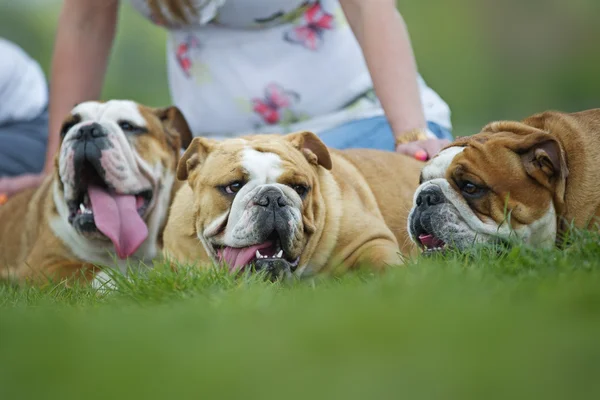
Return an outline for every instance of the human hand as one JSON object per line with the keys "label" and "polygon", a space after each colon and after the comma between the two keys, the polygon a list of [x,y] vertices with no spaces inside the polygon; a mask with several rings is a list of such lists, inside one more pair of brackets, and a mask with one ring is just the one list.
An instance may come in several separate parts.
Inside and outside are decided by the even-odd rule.
{"label": "human hand", "polygon": [[44,178],[44,174],[24,174],[19,176],[11,177],[4,177],[0,178],[0,194],[3,194],[9,197],[16,194],[21,191],[31,188],[34,188],[40,185]]}
{"label": "human hand", "polygon": [[406,143],[401,143],[397,145],[396,152],[410,156],[422,161],[427,161],[436,155],[439,151],[450,143],[450,141],[446,139],[428,139],[424,140],[420,140]]}

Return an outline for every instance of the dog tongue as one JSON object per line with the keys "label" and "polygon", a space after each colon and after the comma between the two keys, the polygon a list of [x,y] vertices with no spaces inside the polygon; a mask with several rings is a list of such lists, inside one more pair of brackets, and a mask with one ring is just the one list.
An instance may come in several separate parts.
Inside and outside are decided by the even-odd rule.
{"label": "dog tongue", "polygon": [[272,242],[267,242],[260,244],[242,248],[226,247],[219,251],[220,262],[221,261],[229,265],[230,271],[236,271],[249,264],[249,263],[255,256],[256,251],[261,249],[268,248],[272,246]]}
{"label": "dog tongue", "polygon": [[445,243],[440,239],[430,234],[420,234],[418,238],[422,245],[423,245],[427,248],[431,248],[442,247]]}
{"label": "dog tongue", "polygon": [[91,185],[88,187],[88,194],[91,202],[95,225],[97,229],[110,239],[113,243],[117,254],[120,259],[124,259],[132,255],[138,248],[148,235],[148,230],[147,226],[137,211],[136,202],[136,197],[133,195],[125,195],[110,193],[106,189]]}

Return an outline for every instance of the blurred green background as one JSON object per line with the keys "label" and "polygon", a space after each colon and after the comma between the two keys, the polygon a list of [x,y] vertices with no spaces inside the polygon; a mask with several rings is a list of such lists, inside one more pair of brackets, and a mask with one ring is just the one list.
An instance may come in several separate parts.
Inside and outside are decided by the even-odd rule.
{"label": "blurred green background", "polygon": [[[421,0],[397,2],[409,27],[420,70],[426,80],[451,105],[456,135],[472,134],[484,124],[494,119],[518,119],[546,109],[570,111],[598,107],[600,103],[600,81],[598,74],[600,55],[596,39],[600,37],[600,0]],[[122,5],[116,41],[103,94],[104,98],[133,98],[151,105],[164,105],[170,102],[165,69],[165,31],[146,22],[125,0]],[[38,60],[48,74],[61,0],[0,0],[0,35],[17,43]]]}

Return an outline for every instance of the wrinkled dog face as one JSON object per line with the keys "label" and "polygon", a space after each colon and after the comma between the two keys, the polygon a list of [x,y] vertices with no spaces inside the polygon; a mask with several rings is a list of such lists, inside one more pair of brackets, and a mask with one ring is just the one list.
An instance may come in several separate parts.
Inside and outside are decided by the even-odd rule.
{"label": "wrinkled dog face", "polygon": [[312,133],[304,132],[287,136],[259,135],[243,139],[232,139],[220,143],[201,138],[195,138],[179,164],[178,175],[179,179],[187,179],[194,192],[195,201],[196,229],[199,238],[214,261],[228,264],[231,271],[238,271],[252,264],[258,269],[264,269],[275,275],[290,274],[297,268],[306,246],[323,213],[313,202],[313,198],[320,196],[318,181],[318,169],[325,164],[330,166],[329,155],[324,145]]}
{"label": "wrinkled dog face", "polygon": [[536,246],[552,246],[556,238],[556,205],[560,206],[564,198],[564,183],[567,172],[560,144],[546,133],[520,123],[496,123],[488,126],[478,135],[461,139],[438,154],[422,170],[421,183],[414,196],[413,206],[408,219],[408,228],[413,241],[429,252],[438,251],[450,246],[461,250],[478,243],[506,242],[514,238]]}
{"label": "wrinkled dog face", "polygon": [[[131,256],[150,235],[154,241],[158,229],[164,223],[180,147],[191,139],[189,129],[179,111],[174,107],[157,110],[144,107],[130,101],[113,100],[105,103],[87,102],[77,105],[63,124],[61,132],[62,143],[56,163],[57,183],[54,195],[60,217],[76,235],[78,240],[84,240],[99,248],[115,250],[120,259]],[[60,235],[65,236],[65,232],[61,230]]]}

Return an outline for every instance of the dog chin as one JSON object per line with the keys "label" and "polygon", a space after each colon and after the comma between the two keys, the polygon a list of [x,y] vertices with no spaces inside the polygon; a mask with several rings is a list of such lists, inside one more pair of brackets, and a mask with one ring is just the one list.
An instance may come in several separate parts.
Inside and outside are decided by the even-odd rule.
{"label": "dog chin", "polygon": [[423,250],[424,254],[430,255],[444,252],[450,250],[456,250],[463,251],[477,244],[489,244],[502,241],[498,238],[485,233],[481,233],[474,230],[470,226],[458,212],[457,210],[451,210],[452,206],[446,204],[442,211],[429,216],[429,222],[426,228],[419,226],[419,229],[410,228],[411,238],[415,244]]}

